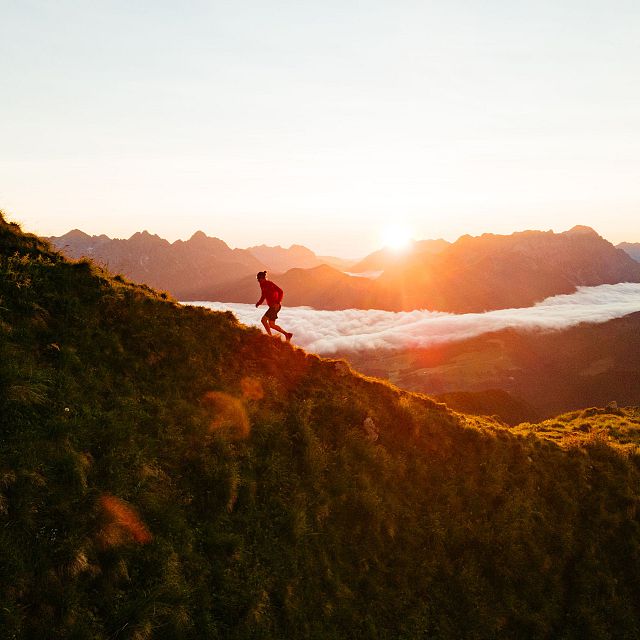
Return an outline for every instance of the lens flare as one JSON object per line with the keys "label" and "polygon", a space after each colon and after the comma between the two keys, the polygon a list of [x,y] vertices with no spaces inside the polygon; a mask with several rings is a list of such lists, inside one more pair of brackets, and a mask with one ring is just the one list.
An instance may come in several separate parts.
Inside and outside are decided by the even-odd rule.
{"label": "lens flare", "polygon": [[240,382],[243,397],[248,400],[261,400],[264,396],[264,391],[262,386],[261,379],[248,376],[241,379],[241,384]]}
{"label": "lens flare", "polygon": [[104,547],[112,547],[134,542],[141,544],[146,544],[152,540],[152,535],[133,507],[122,500],[110,494],[103,494],[99,500],[99,504],[107,521],[106,525],[100,532],[98,537]]}
{"label": "lens flare", "polygon": [[243,439],[249,436],[250,430],[250,424],[247,412],[241,400],[223,392],[210,391],[206,393],[203,399],[203,403],[211,409],[212,414],[214,414],[209,426],[210,432],[222,432],[228,437],[234,439]]}

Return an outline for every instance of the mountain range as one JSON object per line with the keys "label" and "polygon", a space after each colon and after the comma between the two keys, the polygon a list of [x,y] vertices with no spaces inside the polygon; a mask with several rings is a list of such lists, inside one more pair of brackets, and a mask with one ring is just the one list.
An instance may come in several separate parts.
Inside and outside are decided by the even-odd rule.
{"label": "mountain range", "polygon": [[189,240],[171,243],[147,232],[137,233],[128,240],[116,240],[101,236],[89,236],[77,230],[60,237],[50,238],[52,243],[71,258],[86,256],[131,279],[169,292],[179,299],[253,303],[258,298],[255,273],[266,268],[285,291],[285,304],[292,306],[308,305],[318,309],[374,308],[393,311],[427,309],[460,313],[529,306],[549,296],[576,291],[576,287],[623,282],[640,282],[640,264],[626,252],[615,247],[590,228],[578,226],[562,233],[527,231],[507,235],[485,234],[479,237],[463,236],[452,244],[442,240],[416,242],[404,253],[381,250],[345,269],[346,263],[336,258],[320,258],[306,248],[296,245],[289,248],[259,246],[248,249],[231,249],[223,241],[198,232]]}
{"label": "mountain range", "polygon": [[187,241],[179,240],[173,243],[145,231],[136,233],[128,239],[113,239],[104,235],[90,236],[79,230],[74,230],[62,236],[50,238],[51,242],[69,257],[75,259],[87,257],[99,264],[134,281],[144,283],[155,288],[169,291],[172,295],[186,299],[199,295],[200,291],[213,283],[219,284],[236,279],[239,274],[252,273],[265,268],[263,263],[247,250],[232,249],[220,239],[206,236],[203,232],[197,232]]}
{"label": "mountain range", "polygon": [[234,282],[239,278],[250,275],[254,278],[257,271],[266,270],[273,271],[288,270],[294,267],[312,268],[328,262],[343,268],[348,264],[339,258],[327,257],[321,259],[308,249],[299,245],[294,245],[287,249],[280,247],[255,246],[248,249],[232,249],[220,239],[208,236],[201,231],[196,232],[189,240],[170,242],[146,231],[136,233],[127,239],[112,239],[105,235],[91,236],[77,229],[62,236],[49,238],[50,242],[70,258],[75,259],[86,257],[116,273],[121,274],[134,281],[144,283],[155,288],[168,291],[178,299],[197,299],[207,295],[209,290]]}
{"label": "mountain range", "polygon": [[509,428],[497,419],[459,413],[429,398],[353,372],[343,360],[325,360],[238,323],[232,314],[179,305],[164,294],[113,276],[88,260],[68,261],[42,240],[6,223],[0,213],[0,627],[7,638],[435,638],[445,640],[464,638],[634,638],[640,633],[638,593],[640,570],[640,413],[637,407],[588,407],[542,422]]}
{"label": "mountain range", "polygon": [[588,227],[578,226],[562,233],[531,231],[521,232],[506,236],[487,234],[478,237],[464,236],[441,252],[434,255],[417,254],[405,264],[385,272],[375,281],[379,296],[386,302],[385,308],[396,310],[408,310],[420,308],[458,313],[479,312],[493,309],[527,307],[549,296],[574,292],[577,286],[586,286],[627,281],[640,282],[640,265]]}

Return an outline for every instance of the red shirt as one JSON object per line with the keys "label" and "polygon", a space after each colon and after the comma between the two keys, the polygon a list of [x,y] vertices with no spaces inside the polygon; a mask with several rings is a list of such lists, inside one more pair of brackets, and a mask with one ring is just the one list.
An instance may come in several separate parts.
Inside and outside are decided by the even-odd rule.
{"label": "red shirt", "polygon": [[274,283],[266,279],[261,279],[259,282],[262,293],[258,306],[265,300],[269,306],[273,306],[277,304],[280,304],[283,298],[283,291]]}

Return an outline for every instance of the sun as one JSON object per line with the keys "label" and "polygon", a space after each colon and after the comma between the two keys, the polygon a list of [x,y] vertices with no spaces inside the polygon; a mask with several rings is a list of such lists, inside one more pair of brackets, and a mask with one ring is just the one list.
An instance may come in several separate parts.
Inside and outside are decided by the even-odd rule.
{"label": "sun", "polygon": [[380,236],[381,241],[384,247],[399,252],[406,250],[412,242],[412,234],[409,228],[403,225],[390,225],[382,229]]}

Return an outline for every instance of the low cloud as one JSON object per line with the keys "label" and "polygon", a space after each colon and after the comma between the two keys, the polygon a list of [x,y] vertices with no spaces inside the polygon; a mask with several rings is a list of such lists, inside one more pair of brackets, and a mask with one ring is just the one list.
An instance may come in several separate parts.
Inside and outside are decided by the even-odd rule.
{"label": "low cloud", "polygon": [[[579,287],[576,293],[551,297],[531,307],[490,311],[482,313],[456,314],[419,310],[408,312],[390,312],[378,310],[357,310],[325,311],[304,307],[283,307],[278,320],[282,327],[294,333],[293,343],[310,351],[322,354],[373,349],[394,349],[417,348],[466,339],[485,333],[508,328],[523,330],[561,330],[583,323],[602,323],[640,310],[640,283],[621,283],[594,287]],[[188,304],[207,307],[213,310],[232,311],[243,324],[258,326],[266,307],[256,308],[251,304],[207,302],[189,302]]]}

